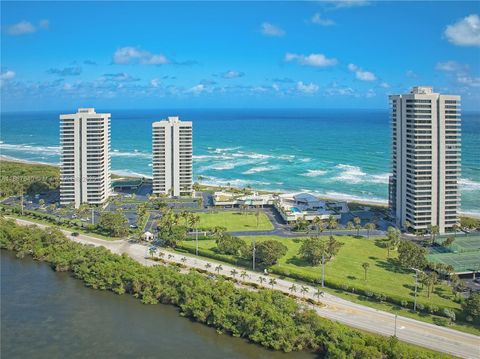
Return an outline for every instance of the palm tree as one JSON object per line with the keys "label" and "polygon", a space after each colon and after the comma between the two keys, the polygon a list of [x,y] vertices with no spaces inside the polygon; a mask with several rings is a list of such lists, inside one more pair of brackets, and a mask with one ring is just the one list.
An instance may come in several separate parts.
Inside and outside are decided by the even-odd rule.
{"label": "palm tree", "polygon": [[332,216],[334,215],[330,215],[328,219],[328,226],[330,230],[330,234],[333,235],[333,230],[337,228],[337,220]]}
{"label": "palm tree", "polygon": [[454,224],[452,227],[454,238],[456,238],[456,234],[459,229],[460,228],[458,224]]}
{"label": "palm tree", "polygon": [[222,269],[223,271],[223,269],[222,265],[219,265],[215,267],[215,271],[216,271],[218,275]]}
{"label": "palm tree", "polygon": [[187,259],[185,256],[181,258],[181,260],[184,264],[187,260]]}
{"label": "palm tree", "polygon": [[257,230],[259,225],[260,212],[258,209],[255,214],[256,218],[256,224]]}
{"label": "palm tree", "polygon": [[315,293],[314,292],[314,297],[318,298],[316,299],[318,300],[319,298],[324,296],[324,291],[323,291],[319,288],[318,287]]}
{"label": "palm tree", "polygon": [[205,266],[205,267],[208,271],[210,269],[212,265],[210,263],[206,263]]}
{"label": "palm tree", "polygon": [[260,276],[258,279],[258,281],[259,281],[262,286],[264,282],[265,284],[266,279],[264,277]]}
{"label": "palm tree", "polygon": [[239,272],[235,269],[232,269],[230,272],[233,278],[235,278],[238,273]]}
{"label": "palm tree", "polygon": [[408,231],[411,226],[411,221],[410,223],[407,219],[404,223],[404,227],[407,232],[408,232]]}
{"label": "palm tree", "polygon": [[154,254],[157,252],[157,247],[152,246],[152,247],[149,248],[149,253],[151,258],[153,259]]}
{"label": "palm tree", "polygon": [[244,281],[246,277],[249,277],[248,273],[244,270],[243,270],[240,275],[240,276]]}
{"label": "palm tree", "polygon": [[160,251],[158,254],[159,257],[162,258],[165,256],[165,253]]}
{"label": "palm tree", "polygon": [[435,244],[436,235],[439,234],[439,227],[436,225],[428,225],[428,229],[430,233],[431,237],[431,244]]}
{"label": "palm tree", "polygon": [[353,220],[353,221],[355,225],[356,231],[357,229],[357,238],[359,235],[359,231],[361,228],[361,219],[359,217],[355,217]]}
{"label": "palm tree", "polygon": [[269,284],[272,288],[272,290],[277,283],[276,279],[274,278],[270,278],[269,283]]}
{"label": "palm tree", "polygon": [[296,292],[297,290],[297,288],[295,284],[293,284],[289,287],[289,291],[292,293]]}
{"label": "palm tree", "polygon": [[391,248],[392,249],[394,249],[398,247],[400,240],[400,232],[399,230],[395,228],[390,226],[387,230],[387,237],[388,239],[386,243],[387,253],[387,257],[389,258]]}
{"label": "palm tree", "polygon": [[168,256],[168,259],[172,259],[174,256],[172,254],[168,254],[167,258]]}
{"label": "palm tree", "polygon": [[309,288],[306,286],[302,285],[300,290],[303,296],[304,298],[305,296],[305,294],[309,292]]}
{"label": "palm tree", "polygon": [[365,227],[367,230],[367,237],[370,238],[370,231],[375,230],[376,226],[374,223],[367,223]]}
{"label": "palm tree", "polygon": [[365,275],[364,279],[366,282],[367,278],[367,272],[370,265],[368,262],[364,262],[362,265],[363,269],[364,269]]}
{"label": "palm tree", "polygon": [[355,228],[353,222],[349,221],[347,223],[347,230],[351,231],[352,230]]}

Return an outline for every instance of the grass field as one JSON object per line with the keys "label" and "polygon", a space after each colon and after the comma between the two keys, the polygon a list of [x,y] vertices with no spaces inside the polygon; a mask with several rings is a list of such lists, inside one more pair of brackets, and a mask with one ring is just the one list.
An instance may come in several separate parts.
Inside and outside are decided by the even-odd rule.
{"label": "grass field", "polygon": [[[397,252],[391,252],[391,259],[387,258],[387,250],[378,246],[375,239],[356,238],[348,236],[339,236],[338,240],[344,243],[337,256],[325,265],[325,277],[326,281],[342,284],[346,284],[350,288],[362,289],[395,297],[400,297],[413,303],[414,298],[413,294],[415,280],[413,272],[406,272],[397,266],[395,259]],[[250,236],[242,238],[246,241],[272,239],[280,241],[288,247],[287,255],[280,259],[279,263],[271,269],[279,269],[289,275],[300,275],[312,279],[319,279],[321,275],[321,267],[312,267],[296,256],[301,245],[301,238],[285,238],[273,236],[261,236],[255,237]],[[450,289],[445,285],[437,285],[435,290],[428,299],[427,292],[419,284],[418,302],[427,305],[433,305],[458,309],[460,305],[453,301],[453,295]],[[199,247],[213,253],[216,246],[214,240],[200,240]],[[367,281],[364,280],[364,271],[361,265],[367,261],[370,265],[367,274]],[[195,241],[184,241],[181,246],[194,248]]]}
{"label": "grass field", "polygon": [[234,211],[225,211],[227,212],[199,213],[198,214],[200,218],[199,228],[209,228],[219,226],[227,228],[227,231],[241,231],[264,230],[272,230],[273,226],[267,216],[261,211],[258,220],[258,228],[257,225],[257,216],[252,212],[243,213]]}

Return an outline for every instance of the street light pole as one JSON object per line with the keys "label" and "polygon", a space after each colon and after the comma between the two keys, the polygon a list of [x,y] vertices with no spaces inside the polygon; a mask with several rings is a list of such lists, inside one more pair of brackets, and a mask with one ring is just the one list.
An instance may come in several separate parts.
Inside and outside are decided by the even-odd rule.
{"label": "street light pole", "polygon": [[324,254],[322,254],[322,281],[321,285],[323,289],[324,287],[324,273],[325,275],[324,268]]}
{"label": "street light pole", "polygon": [[256,247],[255,240],[253,240],[253,257],[252,266],[254,272],[255,270],[255,257]]}
{"label": "street light pole", "polygon": [[414,312],[416,312],[417,302],[417,295],[418,279],[418,272],[415,268],[415,285],[414,302]]}

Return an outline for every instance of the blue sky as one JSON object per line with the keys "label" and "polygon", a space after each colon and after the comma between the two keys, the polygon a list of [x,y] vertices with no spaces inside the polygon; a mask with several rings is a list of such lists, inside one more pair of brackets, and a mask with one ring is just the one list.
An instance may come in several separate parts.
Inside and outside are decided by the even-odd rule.
{"label": "blue sky", "polygon": [[1,103],[3,111],[65,109],[86,106],[106,108],[245,107],[388,108],[387,94],[406,92],[412,85],[432,85],[437,91],[462,95],[465,110],[480,110],[480,2],[374,2],[348,0],[344,1],[286,2],[83,2],[1,2]]}

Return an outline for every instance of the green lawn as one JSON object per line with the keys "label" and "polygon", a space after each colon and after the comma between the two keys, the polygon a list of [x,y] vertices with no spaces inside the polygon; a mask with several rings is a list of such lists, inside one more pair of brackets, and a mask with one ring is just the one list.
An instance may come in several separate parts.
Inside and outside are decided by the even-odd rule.
{"label": "green lawn", "polygon": [[[413,302],[414,276],[413,272],[403,272],[395,263],[395,259],[387,259],[387,250],[376,245],[375,239],[357,238],[346,236],[338,236],[338,240],[344,243],[337,256],[325,265],[325,278],[327,282],[332,282],[338,284],[346,284],[349,288],[362,289]],[[287,255],[281,259],[277,265],[273,266],[271,270],[277,270],[287,275],[301,275],[309,279],[319,279],[321,275],[321,268],[309,266],[296,256],[301,244],[301,238],[285,238],[273,236],[261,236],[255,237],[250,236],[242,238],[246,241],[272,239],[277,240],[285,244],[288,249]],[[450,289],[444,285],[437,285],[434,293],[428,299],[426,291],[419,284],[417,302],[426,306],[434,304],[438,306],[459,309],[460,305],[453,301],[453,295]],[[200,240],[199,247],[213,253],[216,246],[214,240]],[[367,261],[370,265],[367,274],[367,281],[364,280],[364,271],[361,265]],[[181,246],[195,248],[195,241],[184,241]],[[396,252],[391,252],[392,258],[397,256]]]}
{"label": "green lawn", "polygon": [[265,230],[273,230],[273,225],[263,211],[261,211],[258,220],[258,228],[257,225],[257,218],[254,212],[243,213],[236,211],[221,211],[223,212],[204,213],[206,212],[196,213],[200,216],[199,228],[211,228],[217,226],[225,227],[229,231],[242,231]]}

